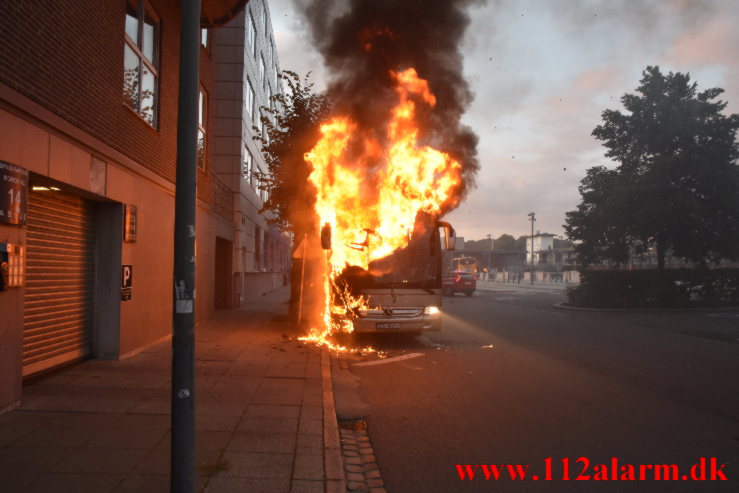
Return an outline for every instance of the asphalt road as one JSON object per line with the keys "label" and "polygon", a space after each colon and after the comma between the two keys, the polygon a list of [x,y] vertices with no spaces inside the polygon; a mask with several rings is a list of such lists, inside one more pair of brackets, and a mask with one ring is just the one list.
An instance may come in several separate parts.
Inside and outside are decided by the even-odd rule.
{"label": "asphalt road", "polygon": [[[606,491],[610,492],[739,491],[739,312],[722,311],[680,312],[593,312],[557,310],[551,304],[564,300],[563,293],[502,286],[497,292],[479,292],[471,299],[460,295],[444,299],[445,330],[416,338],[387,338],[364,341],[387,352],[382,365],[349,367],[361,380],[362,393],[372,412],[366,420],[386,487],[389,493],[472,491]],[[620,477],[623,465],[677,464],[680,478],[702,457],[716,457],[729,481],[612,481],[611,463],[615,456]],[[525,480],[512,480],[504,468],[502,479],[486,481],[480,468],[473,480],[459,480],[458,464],[530,465]],[[584,474],[601,474],[595,464],[607,464],[607,480],[575,480],[585,463],[581,456],[591,463]],[[545,458],[551,458],[551,480],[545,480]],[[561,480],[566,457],[572,481]],[[398,361],[391,358],[415,353],[422,355]],[[645,474],[652,479],[655,473],[645,468]]]}

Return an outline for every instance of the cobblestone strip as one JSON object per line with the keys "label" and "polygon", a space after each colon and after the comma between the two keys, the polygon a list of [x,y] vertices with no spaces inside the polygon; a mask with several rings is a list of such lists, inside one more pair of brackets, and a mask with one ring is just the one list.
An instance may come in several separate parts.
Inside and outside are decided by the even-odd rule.
{"label": "cobblestone strip", "polygon": [[330,358],[328,351],[324,349],[322,353],[321,363],[323,404],[323,443],[324,447],[325,489],[326,493],[345,493],[347,486],[342,459],[342,451],[339,439],[339,433],[335,408]]}
{"label": "cobblestone strip", "polygon": [[344,468],[346,472],[347,490],[353,493],[386,493],[383,481],[377,463],[373,448],[368,435],[366,423],[362,421],[340,422],[341,449],[344,462]]}

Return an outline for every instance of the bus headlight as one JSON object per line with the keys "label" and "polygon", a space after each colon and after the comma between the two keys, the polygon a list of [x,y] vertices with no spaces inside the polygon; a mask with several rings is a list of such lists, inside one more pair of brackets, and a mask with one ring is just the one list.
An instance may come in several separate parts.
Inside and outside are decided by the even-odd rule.
{"label": "bus headlight", "polygon": [[440,313],[439,307],[435,306],[428,306],[424,308],[424,315],[436,315]]}

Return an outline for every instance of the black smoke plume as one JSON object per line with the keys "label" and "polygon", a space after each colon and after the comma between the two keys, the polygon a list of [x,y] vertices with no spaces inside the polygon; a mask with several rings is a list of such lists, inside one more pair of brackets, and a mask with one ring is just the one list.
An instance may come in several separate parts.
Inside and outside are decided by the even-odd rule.
{"label": "black smoke plume", "polygon": [[456,195],[456,201],[448,206],[455,207],[474,183],[474,176],[479,167],[477,156],[477,135],[459,121],[472,100],[472,93],[462,74],[463,68],[460,44],[470,19],[465,9],[474,1],[468,0],[296,0],[299,9],[308,21],[313,42],[321,52],[330,75],[327,91],[336,114],[350,115],[364,131],[372,133],[382,140],[381,132],[389,115],[389,109],[398,104],[391,71],[400,71],[412,67],[416,69],[420,77],[426,79],[437,100],[436,106],[426,112],[420,104],[417,120],[422,132],[420,142],[447,153],[462,163],[464,181]]}

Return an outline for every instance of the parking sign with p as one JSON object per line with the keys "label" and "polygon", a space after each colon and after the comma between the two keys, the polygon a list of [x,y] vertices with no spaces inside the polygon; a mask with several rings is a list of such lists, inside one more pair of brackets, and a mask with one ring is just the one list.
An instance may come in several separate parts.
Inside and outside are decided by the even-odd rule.
{"label": "parking sign with p", "polygon": [[127,301],[131,300],[132,292],[132,282],[133,272],[132,265],[122,265],[121,284],[121,291],[122,301]]}

